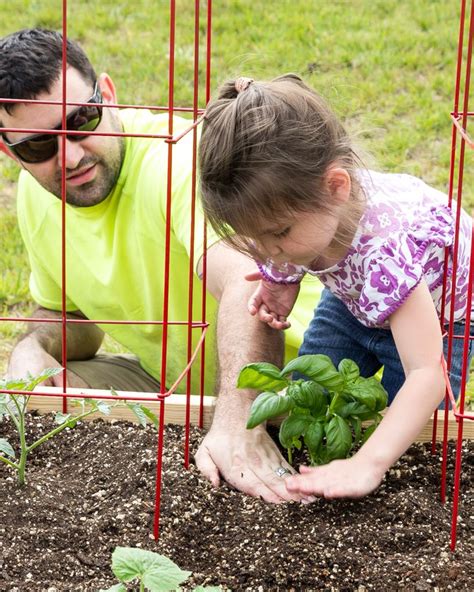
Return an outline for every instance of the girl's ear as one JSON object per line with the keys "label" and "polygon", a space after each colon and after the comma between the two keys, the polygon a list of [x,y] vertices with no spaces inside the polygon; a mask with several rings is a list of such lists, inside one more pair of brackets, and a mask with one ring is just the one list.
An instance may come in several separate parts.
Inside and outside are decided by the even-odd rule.
{"label": "girl's ear", "polygon": [[347,170],[343,168],[334,166],[336,167],[330,167],[327,172],[325,182],[330,195],[334,198],[335,203],[342,204],[348,201],[351,193],[351,178]]}
{"label": "girl's ear", "polygon": [[98,84],[105,102],[113,104],[117,104],[117,97],[114,83],[110,77],[107,73],[102,73],[98,78]]}

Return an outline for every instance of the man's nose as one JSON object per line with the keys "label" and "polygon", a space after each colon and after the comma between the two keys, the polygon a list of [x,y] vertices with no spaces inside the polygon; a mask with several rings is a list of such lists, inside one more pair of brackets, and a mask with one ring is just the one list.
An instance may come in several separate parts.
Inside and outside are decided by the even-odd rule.
{"label": "man's nose", "polygon": [[65,165],[66,169],[75,169],[83,158],[85,153],[81,143],[76,141],[74,142],[68,139],[67,137],[65,141],[60,137],[58,137],[58,153],[57,155],[59,167],[63,166],[62,165],[63,146],[64,144],[65,158]]}

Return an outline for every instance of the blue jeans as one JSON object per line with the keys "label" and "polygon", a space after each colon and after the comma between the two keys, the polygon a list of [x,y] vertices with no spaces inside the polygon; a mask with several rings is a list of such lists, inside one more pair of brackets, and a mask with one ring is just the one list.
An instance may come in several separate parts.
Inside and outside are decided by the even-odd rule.
{"label": "blue jeans", "polygon": [[[304,335],[304,340],[298,355],[319,353],[329,355],[336,367],[343,358],[350,358],[358,364],[362,376],[367,377],[372,376],[383,366],[382,384],[388,393],[390,405],[405,380],[404,371],[390,330],[366,327],[356,319],[343,303],[328,290],[324,289],[312,320]],[[461,381],[463,339],[453,339],[450,379],[453,392],[456,397],[459,392]],[[464,322],[454,323],[454,331],[456,335],[464,335]],[[472,356],[472,340],[469,341],[469,364]],[[447,357],[447,338],[444,338],[444,353]],[[471,335],[474,335],[474,328],[471,324]]]}

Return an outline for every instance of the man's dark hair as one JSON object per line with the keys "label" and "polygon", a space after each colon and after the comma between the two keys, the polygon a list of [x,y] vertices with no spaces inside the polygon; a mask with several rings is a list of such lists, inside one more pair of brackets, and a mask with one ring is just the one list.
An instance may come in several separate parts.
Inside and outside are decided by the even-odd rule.
{"label": "man's dark hair", "polygon": [[[56,31],[38,28],[21,30],[0,39],[0,108],[4,108],[10,115],[16,103],[3,103],[1,98],[16,99],[34,99],[42,92],[48,93],[60,76],[62,64],[62,48],[63,38],[61,34]],[[85,53],[77,42],[67,39],[67,64],[78,71],[85,81],[89,81],[93,84],[97,78],[94,69]]]}

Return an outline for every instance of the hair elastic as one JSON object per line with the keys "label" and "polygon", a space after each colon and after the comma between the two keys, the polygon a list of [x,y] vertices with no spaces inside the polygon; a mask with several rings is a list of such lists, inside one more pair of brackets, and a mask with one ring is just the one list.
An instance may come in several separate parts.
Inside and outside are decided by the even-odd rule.
{"label": "hair elastic", "polygon": [[254,80],[253,78],[244,77],[240,77],[236,79],[235,84],[235,88],[238,94],[246,90]]}

